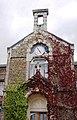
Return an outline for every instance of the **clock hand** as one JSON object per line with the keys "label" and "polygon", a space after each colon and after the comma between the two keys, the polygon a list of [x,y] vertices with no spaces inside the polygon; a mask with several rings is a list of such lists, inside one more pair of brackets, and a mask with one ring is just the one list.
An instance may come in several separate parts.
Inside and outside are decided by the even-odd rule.
{"label": "clock hand", "polygon": [[42,53],[45,54],[45,53],[46,52]]}
{"label": "clock hand", "polygon": [[42,52],[38,49],[40,48],[37,48],[40,53]]}

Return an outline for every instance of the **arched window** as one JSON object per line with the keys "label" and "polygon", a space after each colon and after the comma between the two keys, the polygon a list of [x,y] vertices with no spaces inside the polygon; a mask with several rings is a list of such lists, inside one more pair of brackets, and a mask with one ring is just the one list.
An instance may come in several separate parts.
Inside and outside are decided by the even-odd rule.
{"label": "arched window", "polygon": [[30,96],[29,99],[29,107],[30,117],[29,115],[30,119],[31,120],[47,120],[47,99],[43,96],[40,94],[34,94]]}
{"label": "arched window", "polygon": [[39,70],[41,75],[46,78],[48,78],[48,61],[44,58],[34,58],[30,63],[30,77],[29,75],[30,79],[33,75],[35,75],[37,70]]}

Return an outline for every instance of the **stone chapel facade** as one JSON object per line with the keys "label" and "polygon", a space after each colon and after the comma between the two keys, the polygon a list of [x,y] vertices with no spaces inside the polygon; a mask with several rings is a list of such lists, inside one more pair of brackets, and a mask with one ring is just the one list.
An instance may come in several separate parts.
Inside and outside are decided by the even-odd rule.
{"label": "stone chapel facade", "polygon": [[[28,84],[28,88],[24,88],[26,89],[29,102],[28,112],[27,116],[28,120],[76,120],[77,118],[77,97],[76,86],[75,75],[73,55],[74,53],[74,45],[69,43],[66,41],[47,31],[47,23],[48,9],[36,9],[38,10],[33,10],[34,21],[34,25],[33,32],[12,46],[8,48],[8,55],[6,73],[6,78],[5,83],[7,86],[9,82],[13,84],[17,79],[18,75],[23,82],[24,86],[25,87],[27,83]],[[39,24],[39,19],[42,18],[42,24]]]}

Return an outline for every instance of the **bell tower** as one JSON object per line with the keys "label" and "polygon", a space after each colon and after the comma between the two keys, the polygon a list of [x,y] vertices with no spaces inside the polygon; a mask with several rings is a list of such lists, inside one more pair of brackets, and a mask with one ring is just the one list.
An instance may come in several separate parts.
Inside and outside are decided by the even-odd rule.
{"label": "bell tower", "polygon": [[36,33],[44,31],[43,30],[47,31],[47,21],[48,9],[35,9],[37,10],[33,10],[34,22],[34,30],[32,30]]}

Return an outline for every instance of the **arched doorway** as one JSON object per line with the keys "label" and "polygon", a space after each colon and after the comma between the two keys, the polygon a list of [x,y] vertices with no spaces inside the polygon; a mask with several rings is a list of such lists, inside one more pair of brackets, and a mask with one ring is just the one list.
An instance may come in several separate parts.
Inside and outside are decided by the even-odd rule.
{"label": "arched doorway", "polygon": [[29,97],[29,102],[28,115],[29,120],[47,120],[47,100],[43,95],[39,94],[34,94]]}

